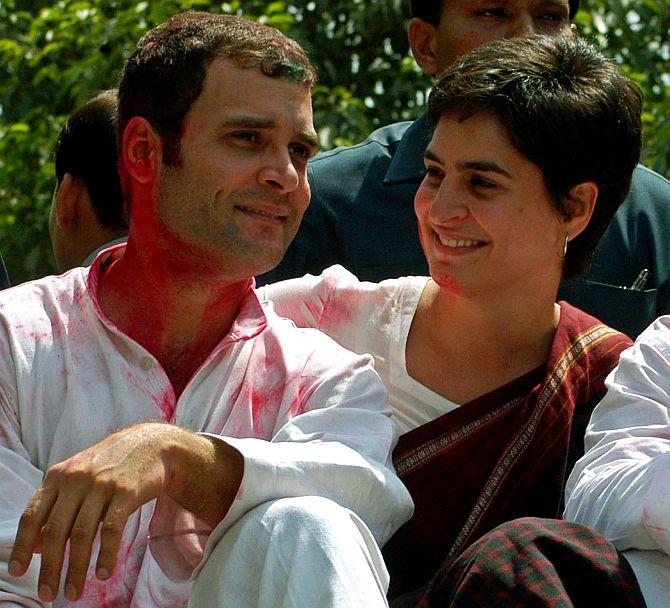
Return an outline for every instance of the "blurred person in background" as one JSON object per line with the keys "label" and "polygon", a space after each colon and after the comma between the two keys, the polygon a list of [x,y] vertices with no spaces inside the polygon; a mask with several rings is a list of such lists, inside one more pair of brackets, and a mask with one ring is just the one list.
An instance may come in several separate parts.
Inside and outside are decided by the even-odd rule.
{"label": "blurred person in background", "polygon": [[63,272],[77,266],[89,265],[100,251],[109,246],[123,242],[127,239],[128,227],[118,169],[118,152],[116,123],[117,109],[117,91],[111,88],[95,96],[74,112],[65,123],[59,135],[55,149],[55,165],[57,182],[50,211],[49,230],[54,256],[59,271]]}

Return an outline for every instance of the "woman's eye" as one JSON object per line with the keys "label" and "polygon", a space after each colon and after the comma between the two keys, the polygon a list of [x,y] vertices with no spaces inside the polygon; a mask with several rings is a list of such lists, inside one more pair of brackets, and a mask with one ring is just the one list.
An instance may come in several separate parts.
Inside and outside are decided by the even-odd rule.
{"label": "woman's eye", "polygon": [[488,190],[497,188],[498,186],[497,184],[484,178],[480,177],[471,177],[470,183],[473,187]]}
{"label": "woman's eye", "polygon": [[425,174],[426,178],[434,180],[443,178],[443,172],[437,168],[433,166],[427,166],[425,169]]}

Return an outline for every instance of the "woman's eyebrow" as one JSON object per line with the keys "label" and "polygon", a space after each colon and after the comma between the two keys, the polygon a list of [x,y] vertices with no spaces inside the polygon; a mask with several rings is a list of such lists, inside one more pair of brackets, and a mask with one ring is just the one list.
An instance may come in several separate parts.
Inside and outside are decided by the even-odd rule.
{"label": "woman's eyebrow", "polygon": [[504,176],[512,180],[512,175],[495,162],[491,161],[463,161],[456,165],[457,169],[461,171],[466,170],[473,170],[489,172],[494,172]]}

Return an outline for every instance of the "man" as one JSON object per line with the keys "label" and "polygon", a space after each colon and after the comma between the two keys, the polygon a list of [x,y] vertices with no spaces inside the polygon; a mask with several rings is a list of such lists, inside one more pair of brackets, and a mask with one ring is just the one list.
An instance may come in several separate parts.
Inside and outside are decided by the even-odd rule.
{"label": "man", "polygon": [[0,368],[0,482],[4,491],[0,507],[3,571],[0,599],[21,605],[136,606],[383,606],[388,577],[377,549],[411,513],[411,501],[389,465],[395,435],[382,386],[367,357],[354,356],[318,333],[296,329],[255,296],[252,276],[276,265],[293,236],[309,199],[305,164],[317,147],[309,94],[315,75],[301,47],[275,30],[240,18],[195,12],[174,17],[145,35],[125,66],[119,89],[120,175],[131,218],[128,244],[99,256],[93,266],[24,285],[0,300],[2,361]]}
{"label": "man", "polygon": [[123,198],[117,167],[118,156],[116,126],[117,90],[107,90],[95,96],[74,112],[64,125],[59,135],[55,150],[55,164],[57,183],[52,202],[49,220],[49,230],[54,255],[59,271],[63,272],[77,266],[90,264],[100,250],[108,246],[124,241],[128,228],[123,205]]}
{"label": "man", "polygon": [[[422,155],[427,143],[427,129],[423,115],[413,123],[405,122],[383,127],[357,146],[338,149],[318,156],[309,166],[312,201],[299,232],[281,264],[258,281],[265,283],[310,273],[315,274],[335,263],[341,264],[362,279],[375,281],[406,275],[426,275],[428,269],[418,237],[417,221],[413,209],[413,197],[424,175]],[[657,316],[670,311],[670,249],[667,245],[667,228],[670,224],[670,183],[654,173],[640,166],[635,172],[631,192],[607,231],[596,253],[592,268],[585,278],[564,286],[558,299],[564,299],[634,337]],[[579,0],[412,0],[412,17],[407,36],[416,61],[426,74],[436,76],[470,49],[498,39],[535,33],[575,36],[575,28],[570,22],[578,10]]]}
{"label": "man", "polygon": [[635,572],[649,608],[667,607],[670,587],[670,407],[670,316],[662,316],[640,335],[633,346],[622,354],[619,366],[606,379],[607,394],[593,412],[585,438],[586,453],[577,463],[566,484],[566,517],[593,527],[623,551]]}

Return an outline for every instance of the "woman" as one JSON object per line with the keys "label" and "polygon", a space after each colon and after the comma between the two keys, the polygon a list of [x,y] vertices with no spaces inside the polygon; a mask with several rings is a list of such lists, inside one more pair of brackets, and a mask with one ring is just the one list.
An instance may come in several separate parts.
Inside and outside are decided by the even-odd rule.
{"label": "woman", "polygon": [[431,277],[405,277],[376,284],[360,282],[342,267],[329,268],[320,276],[291,280],[263,288],[279,313],[302,326],[317,327],[351,350],[371,353],[390,394],[390,402],[401,436],[394,454],[396,468],[416,501],[415,517],[396,534],[385,550],[391,576],[391,597],[424,584],[445,558],[453,557],[501,522],[527,515],[559,517],[565,476],[580,451],[585,422],[603,390],[603,381],[631,340],[564,302],[554,304],[559,284],[584,270],[603,231],[627,193],[640,150],[641,96],[637,88],[588,44],[563,38],[509,39],[472,52],[447,71],[431,91],[427,117],[435,129],[425,154],[426,175],[414,199],[421,239],[429,264]]}

